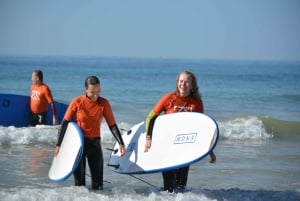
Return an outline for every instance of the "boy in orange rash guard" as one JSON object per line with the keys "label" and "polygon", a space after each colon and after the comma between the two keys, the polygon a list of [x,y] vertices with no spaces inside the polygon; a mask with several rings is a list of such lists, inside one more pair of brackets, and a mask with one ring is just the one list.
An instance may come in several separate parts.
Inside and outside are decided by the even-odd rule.
{"label": "boy in orange rash guard", "polygon": [[[155,119],[161,112],[168,114],[178,112],[198,112],[203,113],[203,103],[200,95],[198,91],[198,86],[196,78],[193,73],[188,71],[184,71],[179,73],[176,80],[176,88],[175,92],[168,93],[161,98],[154,107],[148,115],[146,121],[146,131],[147,133],[146,138],[145,153],[151,148],[152,139],[151,132]],[[173,170],[162,172],[163,180],[163,188],[169,192],[172,192],[177,189],[182,190],[184,189],[187,183],[188,174],[189,170],[189,166],[188,166],[175,170]],[[210,154],[211,160],[210,162],[213,163],[216,161],[216,157],[212,150]]]}
{"label": "boy in orange rash guard", "polygon": [[100,128],[101,122],[104,117],[110,129],[120,146],[121,157],[125,155],[125,146],[120,132],[116,124],[110,104],[106,99],[100,96],[100,80],[95,76],[89,76],[85,82],[85,94],[77,97],[72,100],[66,112],[59,132],[59,136],[55,151],[55,155],[57,155],[65,133],[68,123],[74,119],[80,128],[81,128],[84,135],[84,147],[83,154],[78,167],[73,173],[75,182],[75,186],[81,186],[85,185],[85,173],[86,157],[88,162],[91,174],[92,185],[92,189],[102,189],[103,183],[103,155],[101,145],[101,137]]}
{"label": "boy in orange rash guard", "polygon": [[41,70],[34,70],[32,74],[32,83],[30,93],[30,124],[31,126],[35,126],[38,124],[46,124],[46,120],[48,104],[50,104],[52,110],[53,116],[53,125],[57,125],[58,123],[57,115],[56,114],[56,110],[54,102],[51,91],[48,86],[44,83],[43,82],[43,74]]}

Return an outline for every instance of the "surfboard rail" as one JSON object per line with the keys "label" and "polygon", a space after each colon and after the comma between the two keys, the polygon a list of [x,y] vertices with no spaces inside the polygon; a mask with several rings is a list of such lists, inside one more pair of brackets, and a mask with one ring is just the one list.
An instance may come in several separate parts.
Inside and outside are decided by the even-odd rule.
{"label": "surfboard rail", "polygon": [[57,156],[54,156],[48,174],[48,176],[50,180],[58,182],[66,180],[76,169],[78,166],[81,159],[83,153],[84,143],[83,133],[82,132],[75,122],[69,122],[64,138],[60,147],[60,150]]}

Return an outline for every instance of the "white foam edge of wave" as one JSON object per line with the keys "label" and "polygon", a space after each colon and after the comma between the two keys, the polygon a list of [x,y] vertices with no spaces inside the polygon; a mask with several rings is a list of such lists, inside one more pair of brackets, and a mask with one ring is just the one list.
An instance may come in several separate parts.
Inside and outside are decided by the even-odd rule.
{"label": "white foam edge of wave", "polygon": [[4,189],[0,190],[1,197],[5,200],[71,200],[77,201],[78,200],[108,200],[106,201],[115,200],[129,201],[146,200],[150,201],[155,200],[200,200],[204,201],[219,200],[247,200],[251,199],[266,200],[295,200],[299,198],[299,192],[291,191],[280,191],[258,190],[245,190],[237,188],[229,189],[192,189],[192,191],[183,193],[169,193],[162,191],[153,191],[153,189],[139,189],[124,187],[114,187],[100,191],[91,191],[84,187],[63,187],[59,188],[23,188],[19,189],[15,188],[9,189]]}
{"label": "white foam edge of wave", "polygon": [[240,117],[228,120],[229,121],[220,122],[218,123],[219,127],[219,130],[221,138],[228,139],[235,139],[240,140],[245,139],[256,140],[260,140],[273,138],[273,134],[267,133],[267,132],[263,124],[262,120],[255,116],[243,116],[245,117]]}
{"label": "white foam edge of wave", "polygon": [[[244,139],[257,140],[261,140],[273,138],[273,134],[267,133],[262,121],[258,117],[254,116],[245,116],[232,119],[225,121],[217,121],[219,128],[220,139],[240,140]],[[57,136],[60,126],[48,126],[40,125],[35,127],[19,127],[10,126],[6,127],[0,126],[0,144],[21,144],[44,143],[54,145],[57,141]],[[107,143],[114,143],[115,140],[109,128],[106,123],[103,123],[101,127],[101,134],[102,142]],[[118,126],[124,135],[134,124],[130,123],[122,122],[118,124]]]}

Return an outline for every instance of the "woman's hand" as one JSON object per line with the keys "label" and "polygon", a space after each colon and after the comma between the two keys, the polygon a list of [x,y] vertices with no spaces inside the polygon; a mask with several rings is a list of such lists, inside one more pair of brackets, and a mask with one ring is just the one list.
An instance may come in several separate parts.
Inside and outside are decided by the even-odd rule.
{"label": "woman's hand", "polygon": [[58,155],[60,148],[59,146],[56,146],[54,153],[55,157]]}
{"label": "woman's hand", "polygon": [[123,157],[125,155],[126,151],[125,150],[125,146],[124,145],[120,145],[119,148],[121,153],[121,157]]}
{"label": "woman's hand", "polygon": [[149,152],[147,151],[151,148],[152,140],[151,138],[146,138],[146,141],[145,148],[144,152]]}

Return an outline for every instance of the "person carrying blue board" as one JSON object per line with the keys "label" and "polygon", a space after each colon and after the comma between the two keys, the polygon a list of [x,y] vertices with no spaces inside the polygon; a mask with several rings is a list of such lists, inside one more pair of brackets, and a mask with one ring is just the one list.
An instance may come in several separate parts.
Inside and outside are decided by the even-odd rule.
{"label": "person carrying blue board", "polygon": [[122,156],[125,156],[125,146],[120,132],[118,128],[109,102],[104,98],[100,96],[100,80],[95,76],[89,76],[85,81],[85,94],[77,97],[72,100],[66,112],[60,129],[58,135],[58,141],[55,150],[55,156],[57,156],[61,145],[69,122],[75,119],[75,121],[82,131],[84,136],[84,148],[82,157],[77,168],[73,173],[75,182],[75,186],[83,186],[86,184],[85,180],[86,158],[90,169],[92,184],[91,188],[95,190],[103,188],[103,154],[101,146],[101,122],[104,117],[112,133],[119,144],[119,148]]}
{"label": "person carrying blue board", "polygon": [[[176,80],[176,87],[175,92],[168,93],[163,96],[157,103],[153,108],[148,115],[146,119],[146,137],[145,152],[147,152],[151,147],[152,140],[151,129],[152,128],[156,118],[161,112],[168,114],[178,112],[197,112],[204,113],[203,104],[198,88],[197,80],[194,74],[188,71],[184,71],[179,73]],[[175,170],[171,170],[162,172],[163,180],[163,189],[169,192],[173,192],[175,190],[183,190],[186,186],[188,177],[189,165]],[[216,163],[216,157],[212,150],[209,154],[211,158],[210,163]]]}

